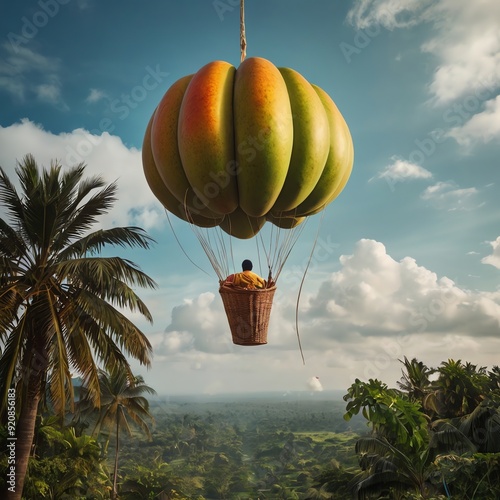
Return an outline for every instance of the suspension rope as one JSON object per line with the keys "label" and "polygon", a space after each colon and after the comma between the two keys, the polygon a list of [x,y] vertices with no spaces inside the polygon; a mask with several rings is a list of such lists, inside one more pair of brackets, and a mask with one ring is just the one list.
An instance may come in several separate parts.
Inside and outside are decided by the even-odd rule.
{"label": "suspension rope", "polygon": [[210,276],[209,273],[196,264],[187,253],[181,243],[173,227],[173,225],[170,219],[168,210],[165,209],[165,211],[169,225],[179,246],[184,254],[192,264],[204,273]]}
{"label": "suspension rope", "polygon": [[320,221],[318,227],[315,239],[309,257],[302,279],[300,284],[297,298],[295,319],[296,321],[296,327],[297,339],[302,360],[305,366],[305,360],[302,348],[299,330],[298,316],[299,304],[301,294],[306,275],[311,262],[318,239],[320,230],[324,217],[325,212],[323,209]]}

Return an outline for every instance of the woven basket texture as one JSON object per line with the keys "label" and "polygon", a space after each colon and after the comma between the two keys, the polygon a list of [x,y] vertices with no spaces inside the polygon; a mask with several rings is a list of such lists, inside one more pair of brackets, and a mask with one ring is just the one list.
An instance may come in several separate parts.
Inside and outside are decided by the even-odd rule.
{"label": "woven basket texture", "polygon": [[224,306],[228,320],[234,344],[241,345],[260,345],[267,344],[268,328],[273,299],[276,290],[276,286],[263,289],[247,289],[230,286],[221,286],[219,290]]}

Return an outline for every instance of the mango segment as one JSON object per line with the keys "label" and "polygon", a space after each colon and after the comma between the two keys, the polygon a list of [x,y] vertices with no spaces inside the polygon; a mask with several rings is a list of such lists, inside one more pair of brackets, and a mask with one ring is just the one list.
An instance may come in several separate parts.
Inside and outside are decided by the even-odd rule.
{"label": "mango segment", "polygon": [[330,143],[330,132],[327,114],[321,101],[314,89],[305,78],[291,68],[278,68],[286,83],[293,116],[293,149],[286,179],[282,189],[272,209],[273,213],[277,213],[293,209],[306,199],[317,183],[323,171],[328,156]]}
{"label": "mango segment", "polygon": [[191,213],[213,218],[221,218],[220,214],[216,214],[208,209],[204,203],[195,194],[191,185],[187,179],[178,149],[178,136],[177,131],[180,108],[184,95],[193,75],[188,75],[176,81],[167,91],[161,100],[156,110],[151,130],[151,146],[155,164],[159,174],[165,185],[170,192],[178,201],[183,206]]}
{"label": "mango segment", "polygon": [[222,216],[218,219],[202,217],[198,214],[189,212],[186,208],[172,193],[164,183],[156,165],[151,145],[151,131],[155,116],[154,112],[147,126],[143,142],[142,151],[142,160],[145,177],[149,187],[154,195],[166,209],[177,217],[201,227],[216,227],[222,220]]}
{"label": "mango segment", "polygon": [[326,92],[313,84],[312,86],[317,93],[326,111],[329,123],[329,152],[327,160],[322,173],[314,188],[307,198],[294,210],[288,213],[295,215],[308,215],[315,211],[320,210],[334,199],[342,190],[349,178],[353,165],[353,144],[350,132],[344,119],[334,102]]}
{"label": "mango segment", "polygon": [[248,239],[254,237],[260,230],[266,221],[266,217],[251,217],[239,208],[230,214],[225,216],[223,221],[220,224],[221,229],[231,236],[234,236],[240,239]]}
{"label": "mango segment", "polygon": [[186,176],[196,195],[210,210],[220,214],[229,214],[238,207],[238,194],[234,164],[233,97],[233,83],[235,68],[227,62],[216,61],[206,65],[197,72],[190,81],[182,101],[178,125],[178,142],[180,155]]}
{"label": "mango segment", "polygon": [[236,73],[234,92],[234,121],[236,152],[236,159],[238,166],[238,179],[239,205],[244,212],[253,217],[264,216],[273,206],[281,191],[287,175],[293,146],[293,125],[292,112],[286,84],[279,70],[270,62],[261,58],[248,58],[239,67]]}
{"label": "mango segment", "polygon": [[305,217],[289,217],[275,216],[271,214],[267,214],[266,219],[268,221],[280,228],[289,229],[296,227],[305,221]]}

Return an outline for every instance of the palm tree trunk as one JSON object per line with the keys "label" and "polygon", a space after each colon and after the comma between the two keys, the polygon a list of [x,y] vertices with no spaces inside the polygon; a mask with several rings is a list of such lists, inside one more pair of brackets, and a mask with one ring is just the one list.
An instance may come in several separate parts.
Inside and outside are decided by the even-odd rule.
{"label": "palm tree trunk", "polygon": [[38,406],[41,396],[42,380],[43,374],[46,369],[46,350],[39,348],[37,349],[28,349],[23,361],[24,371],[27,375],[25,380],[21,380],[21,384],[27,384],[20,410],[19,418],[16,427],[16,441],[11,441],[15,443],[15,485],[7,484],[5,494],[1,497],[10,500],[21,500],[30,456],[33,443]]}
{"label": "palm tree trunk", "polygon": [[113,484],[112,499],[115,500],[117,499],[117,483],[118,465],[119,443],[119,411],[117,411],[116,418],[116,435],[115,456],[114,469]]}
{"label": "palm tree trunk", "polygon": [[21,500],[29,459],[31,452],[34,435],[39,399],[40,401],[40,393],[28,399],[21,410],[17,426],[17,435],[15,460],[16,474],[16,484],[14,490],[9,489],[6,498],[9,500]]}

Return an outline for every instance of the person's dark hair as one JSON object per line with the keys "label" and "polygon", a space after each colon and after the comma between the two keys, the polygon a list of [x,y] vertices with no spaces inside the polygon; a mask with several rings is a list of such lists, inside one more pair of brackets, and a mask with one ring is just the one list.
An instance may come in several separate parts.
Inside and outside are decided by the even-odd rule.
{"label": "person's dark hair", "polygon": [[251,271],[253,267],[253,265],[251,261],[247,259],[242,262],[242,270],[245,271]]}

